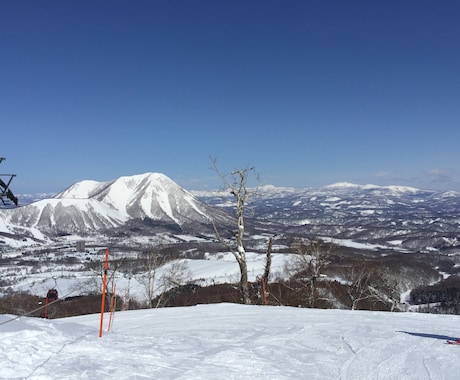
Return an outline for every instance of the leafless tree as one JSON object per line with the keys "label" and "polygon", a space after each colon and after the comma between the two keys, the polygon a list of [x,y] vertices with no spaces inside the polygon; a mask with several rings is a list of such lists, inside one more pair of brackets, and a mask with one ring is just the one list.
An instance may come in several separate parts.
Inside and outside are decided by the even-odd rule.
{"label": "leafless tree", "polygon": [[375,276],[376,287],[375,298],[386,304],[390,304],[390,311],[394,311],[401,306],[400,297],[400,292],[398,286],[398,276],[393,273],[388,267],[384,267],[379,269]]}
{"label": "leafless tree", "polygon": [[189,277],[188,267],[184,261],[178,260],[169,260],[168,255],[161,253],[159,248],[152,248],[145,253],[142,262],[143,268],[142,272],[134,276],[138,282],[143,285],[145,289],[149,307],[154,308],[161,306],[167,291],[174,287],[183,285]]}
{"label": "leafless tree", "polygon": [[317,281],[322,277],[324,269],[330,262],[333,248],[333,244],[326,245],[318,238],[306,239],[296,239],[293,244],[295,250],[295,254],[290,261],[286,265],[285,269],[294,284],[298,287],[305,289],[307,292],[307,303],[310,307],[314,307],[317,299],[317,288],[316,290]]}
{"label": "leafless tree", "polygon": [[248,176],[251,174],[258,180],[254,167],[246,167],[242,169],[235,169],[228,175],[221,173],[216,165],[216,161],[214,158],[212,168],[220,177],[223,181],[225,186],[235,198],[235,205],[237,220],[237,229],[233,234],[233,243],[223,237],[214,222],[213,224],[215,233],[218,239],[234,256],[239,266],[240,272],[240,288],[243,304],[251,304],[248,280],[248,275],[246,255],[244,244],[244,238],[245,230],[244,217],[248,199],[256,190],[251,191],[247,186]]}
{"label": "leafless tree", "polygon": [[159,307],[163,305],[167,302],[171,295],[167,290],[184,285],[191,276],[188,266],[183,260],[175,260],[168,263],[164,266],[165,271],[162,274],[160,278],[159,288],[157,288],[161,294],[157,297],[156,302],[154,307]]}
{"label": "leafless tree", "polygon": [[375,299],[375,294],[372,290],[373,287],[372,284],[374,273],[363,261],[357,265],[353,265],[344,273],[344,277],[348,284],[347,289],[347,293],[352,303],[351,308],[356,311],[359,307],[359,303],[363,301]]}
{"label": "leafless tree", "polygon": [[[107,272],[106,283],[107,288],[106,299],[106,304],[109,305],[112,294],[116,280],[116,277],[120,274],[123,267],[125,263],[125,258],[120,258],[110,259],[109,255],[109,263]],[[86,286],[90,292],[93,292],[93,289],[97,289],[96,293],[101,292],[101,285],[103,281],[104,273],[104,260],[94,261],[87,263],[87,269],[93,274],[84,286]],[[101,255],[102,257],[102,250]]]}
{"label": "leafless tree", "polygon": [[353,263],[343,272],[342,276],[347,283],[347,294],[351,301],[352,310],[358,309],[361,302],[366,302],[374,305],[380,303],[388,306],[391,312],[400,304],[399,300],[398,279],[391,272],[389,268],[361,259]]}

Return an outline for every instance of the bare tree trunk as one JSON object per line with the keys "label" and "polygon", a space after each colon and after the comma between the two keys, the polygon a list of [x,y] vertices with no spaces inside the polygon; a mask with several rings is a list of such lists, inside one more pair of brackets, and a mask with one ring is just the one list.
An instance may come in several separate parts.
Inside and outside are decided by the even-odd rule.
{"label": "bare tree trunk", "polygon": [[266,261],[264,273],[262,277],[266,286],[268,285],[269,276],[271,267],[271,256],[272,250],[273,240],[270,236],[267,248],[266,257]]}
{"label": "bare tree trunk", "polygon": [[219,233],[217,226],[213,223],[214,230],[217,237],[220,242],[231,251],[238,263],[240,271],[240,290],[243,304],[249,304],[251,303],[249,291],[247,264],[244,245],[243,242],[245,229],[244,220],[244,214],[246,205],[250,192],[247,188],[247,177],[249,172],[254,172],[254,168],[252,167],[239,170],[233,170],[230,176],[233,181],[229,181],[228,177],[220,172],[217,168],[215,159],[213,162],[213,169],[221,178],[224,182],[225,186],[236,199],[236,204],[235,204],[237,220],[237,230],[235,234],[236,240],[236,249],[224,240]]}
{"label": "bare tree trunk", "polygon": [[241,276],[240,279],[240,288],[242,300],[243,305],[244,304],[251,304],[248,281],[247,264],[246,260],[239,260],[238,262],[240,269]]}
{"label": "bare tree trunk", "polygon": [[[244,228],[244,212],[247,195],[246,190],[244,190],[243,194],[237,193],[237,207],[238,221],[237,244],[237,249],[238,255],[237,260],[239,265],[241,277],[240,282],[240,287],[242,299],[243,304],[251,304],[248,281],[247,264],[244,245],[243,246]],[[245,183],[244,175],[240,172],[240,177],[241,183]]]}

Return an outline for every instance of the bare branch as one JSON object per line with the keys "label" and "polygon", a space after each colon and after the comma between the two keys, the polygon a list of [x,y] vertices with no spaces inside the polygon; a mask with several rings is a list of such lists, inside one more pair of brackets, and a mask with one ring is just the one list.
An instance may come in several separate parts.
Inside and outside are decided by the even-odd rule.
{"label": "bare branch", "polygon": [[306,292],[306,301],[309,306],[314,308],[317,297],[316,283],[321,277],[326,266],[330,264],[330,260],[332,255],[333,244],[326,245],[318,238],[313,238],[308,240],[298,239],[294,241],[293,246],[296,251],[296,255],[291,260],[284,268],[293,282],[301,289],[303,288]]}

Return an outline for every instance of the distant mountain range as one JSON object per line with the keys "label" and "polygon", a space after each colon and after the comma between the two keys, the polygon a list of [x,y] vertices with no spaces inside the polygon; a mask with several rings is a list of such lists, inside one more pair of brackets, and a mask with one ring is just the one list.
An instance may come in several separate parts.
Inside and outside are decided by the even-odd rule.
{"label": "distant mountain range", "polygon": [[[450,191],[446,192],[421,190],[410,187],[394,186],[357,185],[348,183],[339,183],[315,189],[278,188],[271,186],[262,187],[249,199],[248,214],[254,216],[256,225],[262,223],[265,229],[294,236],[320,236],[338,239],[345,239],[392,248],[411,251],[441,251],[445,253],[460,253],[460,193]],[[207,203],[229,211],[232,207],[230,195],[223,192],[194,192],[194,194]]]}
{"label": "distant mountain range", "polygon": [[[404,251],[438,251],[446,253],[460,253],[460,193],[419,190],[414,188],[397,186],[384,187],[369,185],[364,186],[345,183],[340,183],[316,189],[298,189],[264,186],[256,190],[249,200],[247,211],[247,231],[254,234],[260,232],[298,236],[318,236],[367,243]],[[40,241],[55,236],[73,234],[80,235],[105,234],[111,236],[127,234],[151,234],[161,231],[179,232],[184,231],[197,235],[205,232],[212,233],[212,221],[232,227],[234,208],[232,195],[226,191],[203,192],[188,192],[163,174],[155,173],[146,173],[139,175],[123,177],[106,182],[81,181],[51,198],[43,199],[24,205],[26,199],[38,199],[40,195],[23,198],[19,196],[21,207],[0,210],[0,242],[3,238],[29,239]]]}

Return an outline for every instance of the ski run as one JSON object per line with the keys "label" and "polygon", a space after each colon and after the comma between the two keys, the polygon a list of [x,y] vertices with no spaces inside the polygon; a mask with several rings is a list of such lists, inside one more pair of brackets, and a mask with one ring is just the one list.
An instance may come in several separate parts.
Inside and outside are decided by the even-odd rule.
{"label": "ski run", "polygon": [[113,319],[111,331],[107,332],[108,314],[104,315],[103,336],[99,338],[100,314],[50,320],[0,315],[0,378],[5,379],[224,379],[333,379],[347,380],[370,379],[458,379],[460,375],[460,347],[447,343],[460,337],[460,316],[411,313],[395,313],[360,311],[305,309],[288,307],[254,306],[230,304],[214,304],[197,306],[116,312]]}

